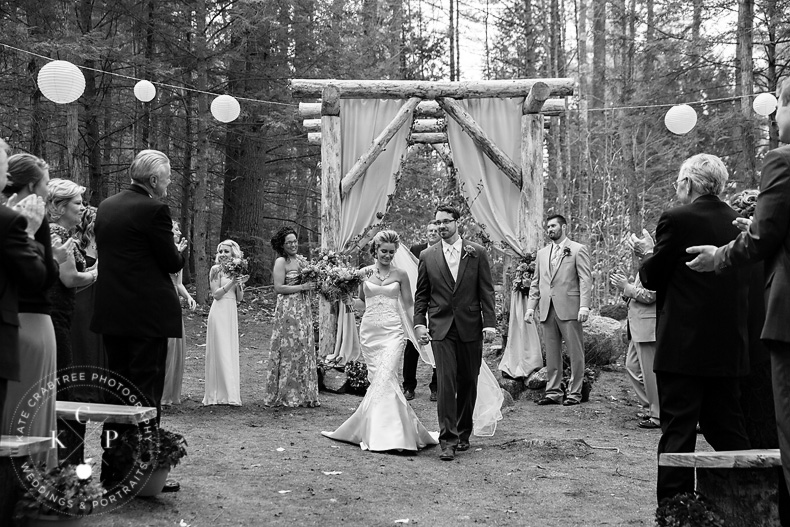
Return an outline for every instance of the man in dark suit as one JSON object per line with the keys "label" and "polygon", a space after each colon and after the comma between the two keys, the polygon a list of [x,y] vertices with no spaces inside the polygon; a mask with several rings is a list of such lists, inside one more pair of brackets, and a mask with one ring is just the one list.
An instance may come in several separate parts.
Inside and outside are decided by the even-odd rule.
{"label": "man in dark suit", "polygon": [[[698,422],[707,441],[715,450],[738,450],[750,447],[739,402],[740,395],[739,378],[748,373],[748,352],[746,339],[748,276],[701,274],[691,271],[685,264],[692,259],[686,252],[687,247],[704,243],[723,244],[735,238],[739,231],[732,223],[738,214],[717,197],[728,178],[727,169],[718,157],[700,153],[684,161],[674,186],[681,206],[665,211],[659,219],[653,253],[644,260],[639,274],[644,287],[657,292],[657,347],[654,364],[658,387],[662,435],[657,452],[694,452],[696,443],[696,427]],[[694,490],[694,469],[658,466],[657,501]],[[633,244],[637,255],[650,250],[648,237]]]}
{"label": "man in dark suit", "polygon": [[451,206],[443,205],[437,208],[435,218],[442,241],[422,251],[419,262],[414,311],[415,334],[423,345],[431,341],[436,363],[438,383],[438,402],[437,407],[440,430],[439,438],[441,449],[440,460],[454,460],[456,450],[464,451],[469,449],[469,440],[473,426],[472,418],[477,394],[477,382],[482,359],[483,333],[489,342],[495,334],[494,289],[487,252],[481,245],[461,239],[457,231],[458,210]]}
{"label": "man in dark suit", "polygon": [[[406,347],[404,352],[403,373],[403,389],[406,400],[414,400],[417,383],[416,372],[419,360],[419,352],[411,341],[407,340]],[[427,241],[410,247],[410,251],[418,260],[422,251],[438,242],[441,239],[439,235],[439,228],[432,220],[426,227]],[[437,401],[437,384],[436,369],[433,368],[432,378],[429,385],[430,391],[430,401]]]}
{"label": "man in dark suit", "polygon": [[[19,381],[18,331],[19,327],[17,290],[20,285],[35,288],[42,288],[47,278],[47,269],[43,247],[34,240],[34,236],[44,218],[45,208],[43,200],[37,196],[30,196],[12,208],[0,204],[0,422],[6,397],[8,381]],[[8,145],[0,138],[0,189],[5,188],[7,181],[8,155]]]}
{"label": "man in dark suit", "polygon": [[[168,158],[158,150],[144,150],[137,154],[129,169],[132,182],[130,188],[106,199],[99,206],[95,222],[95,229],[99,267],[92,330],[103,335],[110,370],[131,382],[144,399],[143,405],[157,407],[157,426],[159,421],[161,399],[163,391],[168,337],[181,337],[181,307],[169,274],[178,272],[185,264],[181,252],[186,248],[186,240],[178,246],[173,243],[172,222],[168,206],[161,201],[166,197],[171,172]],[[105,464],[102,476],[103,481],[116,482],[124,476]],[[107,427],[105,431],[113,429],[117,431],[123,427]]]}
{"label": "man in dark suit", "polygon": [[742,233],[733,241],[717,248],[710,245],[690,247],[687,252],[699,255],[687,265],[697,271],[714,271],[725,274],[755,262],[764,261],[766,310],[761,339],[771,356],[772,378],[778,434],[785,480],[790,486],[790,381],[790,325],[787,320],[790,312],[790,225],[790,145],[790,97],[790,77],[780,83],[778,90],[779,107],[776,112],[776,120],[779,131],[779,140],[786,144],[768,153],[762,168],[760,190],[753,219],[747,231]]}

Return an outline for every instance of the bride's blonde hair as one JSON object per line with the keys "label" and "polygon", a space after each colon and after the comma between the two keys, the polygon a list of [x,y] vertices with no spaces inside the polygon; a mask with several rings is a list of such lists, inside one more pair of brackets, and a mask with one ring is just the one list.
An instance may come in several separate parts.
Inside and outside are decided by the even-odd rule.
{"label": "bride's blonde hair", "polygon": [[396,231],[392,230],[382,230],[375,235],[371,241],[371,254],[375,257],[377,251],[381,244],[386,243],[391,243],[398,247],[400,242],[400,238]]}

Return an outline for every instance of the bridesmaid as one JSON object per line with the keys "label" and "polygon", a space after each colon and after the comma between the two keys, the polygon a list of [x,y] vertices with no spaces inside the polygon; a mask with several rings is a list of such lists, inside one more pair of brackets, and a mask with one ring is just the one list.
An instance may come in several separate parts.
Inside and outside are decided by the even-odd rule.
{"label": "bridesmaid", "polygon": [[308,292],[316,288],[313,282],[301,283],[300,271],[305,259],[297,254],[298,246],[296,231],[289,227],[282,227],[271,240],[272,247],[279,256],[275,261],[273,273],[274,289],[277,294],[273,331],[271,337],[264,397],[264,404],[268,406],[310,407],[321,406],[318,399],[317,354],[314,343],[312,317]]}
{"label": "bridesmaid", "polygon": [[[165,381],[161,405],[166,406],[181,403],[181,391],[185,357],[184,338],[169,338],[166,363]],[[182,281],[183,271],[170,275],[177,294],[186,301],[190,310],[194,311],[196,307],[196,302],[185,288]],[[172,221],[174,242],[177,246],[182,236],[178,221]],[[182,317],[182,335],[186,336]]]}
{"label": "bridesmaid", "polygon": [[215,264],[210,271],[210,287],[214,300],[210,309],[208,320],[205,368],[205,394],[202,405],[223,404],[241,406],[240,387],[239,348],[237,302],[243,300],[243,285],[249,277],[245,276],[231,277],[224,273],[221,264],[233,258],[241,258],[242,254],[238,244],[231,240],[225,240],[218,245]]}

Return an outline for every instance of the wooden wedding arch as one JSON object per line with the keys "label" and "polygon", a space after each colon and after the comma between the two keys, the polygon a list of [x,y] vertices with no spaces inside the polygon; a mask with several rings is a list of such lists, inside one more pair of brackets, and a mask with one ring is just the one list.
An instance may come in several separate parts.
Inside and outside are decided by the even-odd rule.
{"label": "wooden wedding arch", "polygon": [[[323,249],[340,250],[339,244],[341,200],[360,179],[401,127],[409,123],[411,129],[409,143],[430,144],[447,164],[453,166],[446,131],[447,116],[455,120],[476,144],[520,191],[524,210],[531,211],[519,218],[521,241],[524,247],[537,248],[542,239],[543,195],[543,148],[545,117],[565,113],[567,96],[573,95],[574,80],[570,78],[546,79],[515,79],[509,80],[444,82],[392,80],[359,80],[295,79],[291,81],[292,96],[297,99],[320,99],[320,102],[300,102],[299,110],[310,143],[321,145],[321,241]],[[406,101],[389,125],[380,133],[347,174],[342,174],[340,101],[342,99],[402,99]],[[513,160],[495,144],[457,100],[463,98],[525,98],[522,107],[521,130],[521,160]],[[337,325],[337,314],[333,312],[329,303],[321,298],[319,316],[319,355],[324,356],[334,353]]]}

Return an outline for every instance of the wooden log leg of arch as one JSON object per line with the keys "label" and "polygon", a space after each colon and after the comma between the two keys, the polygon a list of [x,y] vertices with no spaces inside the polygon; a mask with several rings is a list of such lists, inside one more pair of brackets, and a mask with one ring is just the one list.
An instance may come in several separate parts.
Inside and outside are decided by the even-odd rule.
{"label": "wooden log leg of arch", "polygon": [[[324,89],[322,104],[321,124],[323,139],[321,143],[321,165],[322,169],[321,188],[321,249],[339,250],[339,235],[341,228],[341,206],[340,189],[342,174],[340,109],[339,100],[339,91],[334,86],[329,86]],[[337,308],[322,298],[319,303],[319,357],[334,354],[337,332]]]}
{"label": "wooden log leg of arch", "polygon": [[518,221],[520,242],[527,252],[535,251],[542,245],[543,195],[543,116],[539,114],[524,114],[522,120],[521,178],[522,178],[520,208]]}

